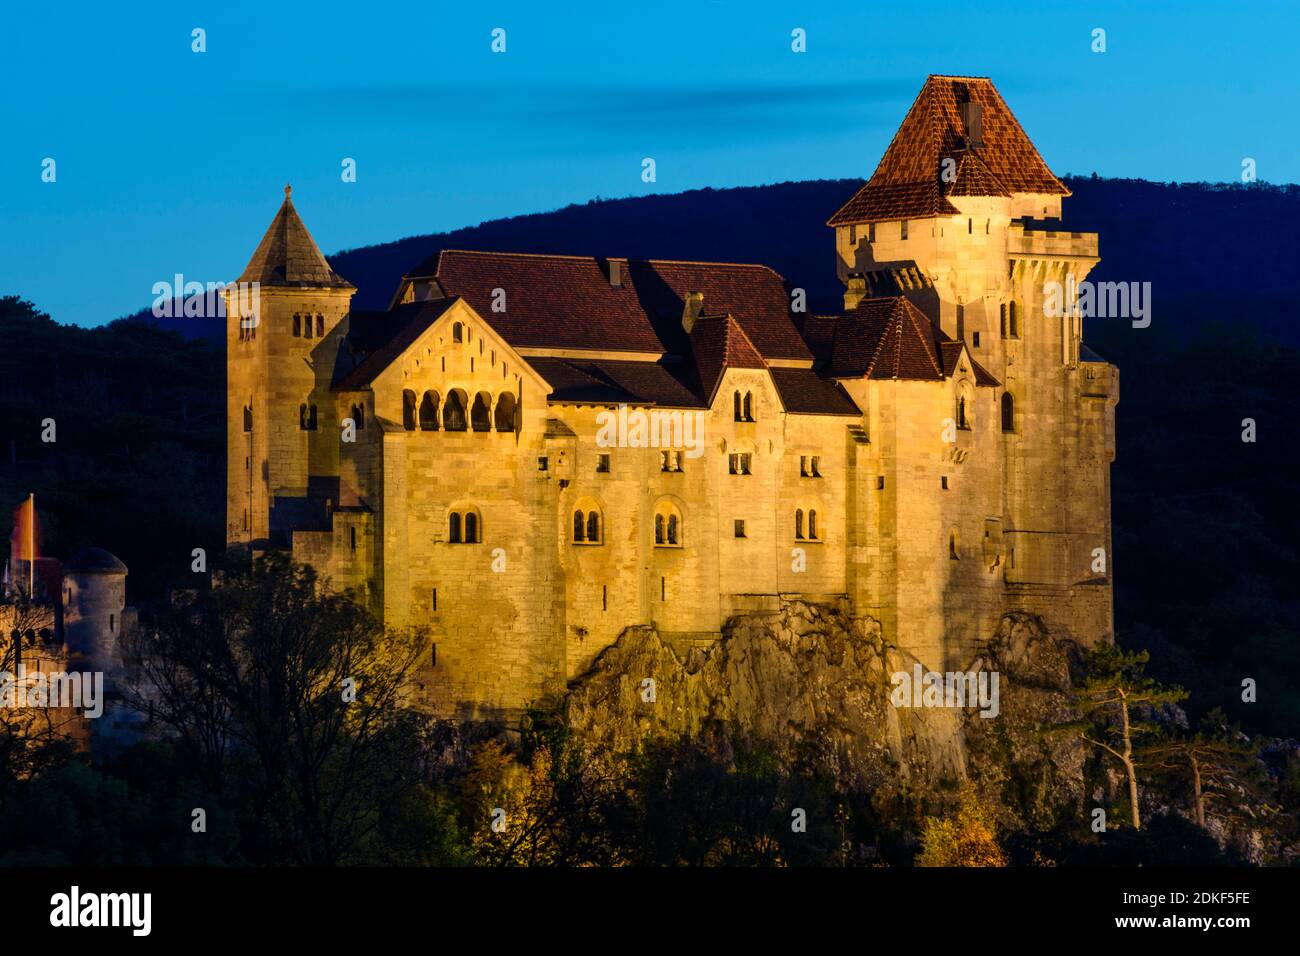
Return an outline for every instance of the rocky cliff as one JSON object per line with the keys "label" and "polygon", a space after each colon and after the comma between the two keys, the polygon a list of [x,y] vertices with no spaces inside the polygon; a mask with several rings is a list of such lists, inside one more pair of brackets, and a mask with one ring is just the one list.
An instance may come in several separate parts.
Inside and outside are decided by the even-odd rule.
{"label": "rocky cliff", "polygon": [[984,718],[977,710],[957,707],[899,707],[892,701],[893,674],[912,674],[917,659],[884,641],[875,620],[848,617],[845,607],[789,601],[776,613],[741,615],[730,620],[717,644],[679,656],[653,628],[629,628],[570,689],[566,712],[570,728],[587,743],[623,753],[651,739],[694,736],[707,729],[762,743],[787,765],[810,763],[832,774],[841,786],[887,798],[902,791],[941,796],[967,780],[1000,796],[1000,803],[1018,816],[1037,816],[1081,800],[1083,754],[1077,744],[1041,734],[1043,727],[1066,716],[1073,646],[1047,635],[1036,618],[1023,614],[1008,614],[968,670],[998,675],[998,715]]}

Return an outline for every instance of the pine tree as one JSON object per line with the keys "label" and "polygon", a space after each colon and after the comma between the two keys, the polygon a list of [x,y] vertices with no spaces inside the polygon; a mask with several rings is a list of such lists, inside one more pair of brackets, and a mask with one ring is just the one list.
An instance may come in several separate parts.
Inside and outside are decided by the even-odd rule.
{"label": "pine tree", "polygon": [[1074,689],[1072,705],[1080,714],[1080,719],[1055,725],[1055,732],[1077,735],[1079,739],[1109,755],[1121,764],[1126,776],[1132,823],[1135,830],[1141,829],[1134,739],[1140,736],[1156,736],[1162,731],[1158,724],[1142,719],[1162,705],[1181,701],[1189,695],[1182,688],[1164,686],[1144,673],[1150,655],[1145,651],[1129,652],[1110,644],[1104,644],[1092,650],[1087,659],[1087,677]]}

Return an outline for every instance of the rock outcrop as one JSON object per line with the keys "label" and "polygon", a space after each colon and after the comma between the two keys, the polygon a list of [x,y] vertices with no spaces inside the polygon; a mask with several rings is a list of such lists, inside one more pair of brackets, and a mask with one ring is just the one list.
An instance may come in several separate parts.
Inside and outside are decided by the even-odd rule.
{"label": "rock outcrop", "polygon": [[717,729],[765,745],[787,765],[814,763],[847,788],[888,794],[898,792],[951,793],[965,779],[994,789],[1014,779],[1016,787],[1029,787],[1028,807],[1057,804],[1080,785],[1083,756],[1077,745],[1042,735],[1041,728],[1066,716],[1072,646],[1048,636],[1036,618],[1026,614],[1009,614],[968,670],[997,673],[1000,701],[996,718],[981,717],[977,710],[955,707],[898,707],[891,699],[893,674],[913,672],[917,659],[884,641],[875,620],[847,617],[846,607],[787,601],[778,613],[740,615],[729,621],[719,642],[681,657],[651,628],[629,628],[570,689],[565,708],[570,728],[587,743],[624,753],[651,739],[671,739]]}

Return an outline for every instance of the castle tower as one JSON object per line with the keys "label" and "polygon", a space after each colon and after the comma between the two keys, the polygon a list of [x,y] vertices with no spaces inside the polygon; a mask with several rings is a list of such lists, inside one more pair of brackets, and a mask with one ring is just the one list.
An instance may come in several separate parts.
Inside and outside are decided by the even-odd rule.
{"label": "castle tower", "polygon": [[72,669],[103,672],[109,682],[120,670],[121,656],[119,644],[126,605],[125,585],[128,569],[120,560],[106,550],[91,547],[80,551],[64,566],[64,632]]}
{"label": "castle tower", "polygon": [[329,389],[347,330],[346,320],[355,288],[331,269],[296,211],[287,185],[284,201],[234,288],[227,288],[227,339],[228,461],[227,542],[261,548],[271,543],[288,544],[286,527],[308,507],[310,476],[338,475],[339,420]]}
{"label": "castle tower", "polygon": [[[1059,220],[1068,188],[1051,172],[990,80],[978,77],[929,76],[870,180],[827,222],[836,232],[837,269],[846,286],[845,307],[853,310],[865,297],[903,295],[950,337],[965,344],[972,358],[999,380],[995,402],[977,412],[998,420],[1001,440],[1000,513],[989,512],[1002,539],[1001,571],[1007,591],[1007,606],[1032,609],[1076,605],[1067,632],[1088,642],[1111,636],[1109,572],[1094,572],[1094,553],[1100,547],[1109,559],[1109,464],[1113,457],[1113,409],[1117,399],[1117,370],[1082,349],[1082,324],[1065,303],[1064,316],[1046,307],[1056,293],[1083,281],[1099,260],[1097,235],[1066,232],[1042,220]],[[959,432],[955,450],[964,455],[971,452],[969,432]]]}

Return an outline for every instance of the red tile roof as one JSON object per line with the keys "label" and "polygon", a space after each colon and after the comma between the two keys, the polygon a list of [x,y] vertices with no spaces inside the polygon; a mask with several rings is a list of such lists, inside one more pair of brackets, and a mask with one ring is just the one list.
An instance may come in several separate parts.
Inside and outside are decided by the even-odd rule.
{"label": "red tile roof", "polygon": [[[932,76],[928,78],[869,181],[828,221],[828,225],[927,217],[957,214],[946,195],[1005,195],[1018,192],[1069,195],[1069,190],[1053,175],[990,80],[980,77]],[[960,104],[969,101],[982,105],[983,146],[972,146],[966,139]],[[941,179],[944,158],[958,160],[958,178],[947,185]],[[978,167],[967,159],[964,178],[961,171],[963,153],[969,152],[979,160]],[[962,183],[959,191],[944,187]]]}
{"label": "red tile roof", "polygon": [[665,363],[638,361],[564,359],[555,357],[528,357],[527,362],[553,389],[547,400],[557,404],[616,404],[651,405],[682,408],[705,408],[707,404],[690,385],[690,368],[683,362]]}
{"label": "red tile roof", "polygon": [[[864,298],[855,309],[845,313],[835,325],[829,374],[836,378],[902,379],[940,381],[952,375],[963,344],[950,338],[904,297]],[[979,385],[998,385],[998,381],[972,359],[972,367]]]}
{"label": "red tile roof", "polygon": [[858,416],[863,414],[839,382],[824,379],[813,369],[778,367],[769,370],[786,412],[794,414],[816,414]]}
{"label": "red tile roof", "polygon": [[[607,274],[609,260],[581,257],[445,250],[410,275],[421,276],[435,274],[446,294],[463,296],[514,347],[649,352],[685,355],[689,348],[681,322],[686,297],[693,292],[703,293],[703,306],[711,313],[730,313],[765,359],[808,359],[812,358],[792,321],[789,295],[782,276],[762,265],[644,260],[612,260],[620,269],[620,285],[612,285]],[[494,290],[505,290],[505,312],[493,311]]]}
{"label": "red tile roof", "polygon": [[690,335],[690,345],[702,394],[711,399],[726,368],[763,369],[766,364],[744,331],[730,314],[718,316],[702,316],[697,319]]}

